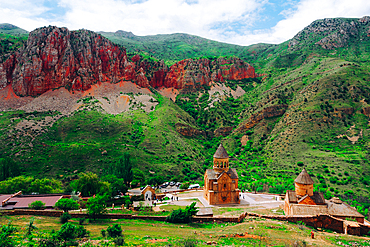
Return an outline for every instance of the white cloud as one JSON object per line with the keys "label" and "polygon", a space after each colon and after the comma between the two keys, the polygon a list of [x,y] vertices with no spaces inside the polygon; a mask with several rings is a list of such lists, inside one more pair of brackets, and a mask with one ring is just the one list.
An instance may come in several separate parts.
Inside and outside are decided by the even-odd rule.
{"label": "white cloud", "polygon": [[23,0],[11,0],[13,1],[5,0],[0,0],[0,23],[9,23],[20,27],[29,31],[39,27],[52,24],[57,25],[62,23],[55,22],[51,22],[41,17],[39,17],[49,9],[42,5],[44,1],[40,0],[31,1]]}
{"label": "white cloud", "polygon": [[[277,4],[272,0],[148,0],[54,0],[62,11],[57,15],[57,19],[50,19],[52,15],[45,14],[56,10],[44,6],[46,0],[36,0],[32,1],[22,0],[0,0],[0,23],[11,23],[30,31],[38,27],[49,25],[65,26],[72,30],[83,28],[95,31],[115,31],[120,30],[131,31],[137,35],[167,34],[179,32],[192,34],[220,41],[244,45],[259,43],[280,43],[291,38],[299,31],[316,19],[335,17],[362,17],[370,12],[370,1],[366,0],[323,0],[302,0],[294,6],[279,13],[285,18],[271,28],[263,30],[252,30],[253,24],[267,18],[263,14],[264,7],[270,4]],[[288,1],[287,8],[293,5],[294,1]]]}
{"label": "white cloud", "polygon": [[247,32],[242,35],[235,35],[231,38],[223,38],[224,41],[238,44],[247,45],[258,43],[269,43],[278,44],[292,38],[294,35],[314,21],[318,19],[342,17],[353,18],[358,18],[370,14],[370,1],[366,0],[351,0],[350,2],[347,0],[303,0],[293,9],[287,10],[282,13],[286,18],[280,21],[273,28],[266,30],[260,30],[252,32]]}

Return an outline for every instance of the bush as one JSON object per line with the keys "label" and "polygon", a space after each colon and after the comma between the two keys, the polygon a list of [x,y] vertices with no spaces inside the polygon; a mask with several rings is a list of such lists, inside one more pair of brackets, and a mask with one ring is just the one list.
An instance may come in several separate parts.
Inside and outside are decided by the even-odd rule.
{"label": "bush", "polygon": [[184,182],[186,183],[181,184],[180,189],[188,189],[190,185],[190,183],[188,182]]}
{"label": "bush", "polygon": [[185,239],[181,241],[180,242],[181,246],[188,247],[195,247],[197,245],[198,241],[196,239],[188,238],[189,239]]}
{"label": "bush", "polygon": [[166,217],[166,221],[172,223],[188,223],[192,221],[192,217],[197,214],[198,209],[195,207],[196,203],[197,202],[193,202],[192,204],[188,206],[184,209],[180,209],[172,211],[172,213],[168,216]]}
{"label": "bush", "polygon": [[36,210],[41,210],[45,208],[45,203],[44,203],[41,201],[35,201],[33,202],[28,205],[29,207],[30,208]]}
{"label": "bush", "polygon": [[116,246],[121,246],[125,244],[124,237],[122,236],[120,236],[116,238],[112,241],[114,242]]}
{"label": "bush", "polygon": [[304,164],[302,161],[298,161],[297,164],[297,165],[301,167],[305,165]]}
{"label": "bush", "polygon": [[68,212],[64,212],[60,217],[60,222],[63,224],[68,222],[68,219],[69,221],[72,217]]}
{"label": "bush", "polygon": [[118,224],[113,224],[113,226],[109,226],[107,229],[107,234],[108,232],[109,237],[115,238],[116,237],[122,236],[122,229],[120,225]]}
{"label": "bush", "polygon": [[84,218],[79,218],[79,225],[83,225],[86,220],[86,218],[82,217]]}
{"label": "bush", "polygon": [[54,207],[63,210],[64,212],[68,212],[70,210],[75,210],[79,208],[79,206],[78,202],[72,199],[64,198],[62,198],[56,202]]}
{"label": "bush", "polygon": [[76,238],[81,238],[85,237],[89,235],[89,232],[82,226],[76,226],[70,223],[66,223],[62,225],[60,230],[56,233],[57,238],[62,240],[67,241],[72,240]]}
{"label": "bush", "polygon": [[7,246],[11,247],[12,246],[16,246],[16,244],[12,238],[11,239],[11,234],[17,231],[17,230],[18,229],[11,225],[10,221],[8,224],[9,225],[3,225],[0,230],[0,246]]}
{"label": "bush", "polygon": [[102,229],[101,232],[102,237],[105,238],[106,236],[106,230],[104,229]]}

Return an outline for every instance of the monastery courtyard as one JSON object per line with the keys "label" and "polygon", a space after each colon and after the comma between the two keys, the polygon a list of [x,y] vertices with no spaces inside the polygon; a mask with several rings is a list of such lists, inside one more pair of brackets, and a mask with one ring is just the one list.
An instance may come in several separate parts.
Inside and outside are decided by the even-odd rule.
{"label": "monastery courtyard", "polygon": [[186,206],[190,204],[195,201],[197,202],[196,206],[199,207],[199,212],[212,213],[218,215],[219,208],[222,211],[228,211],[227,208],[234,208],[234,210],[230,209],[230,211],[235,211],[239,214],[244,211],[258,211],[258,212],[266,210],[272,213],[283,209],[279,208],[285,203],[278,195],[268,194],[262,194],[258,193],[256,194],[249,192],[244,193],[240,193],[240,204],[232,204],[210,205],[205,199],[203,195],[203,190],[199,190],[195,191],[189,191],[178,193],[168,193],[167,197],[175,199],[173,200],[167,200],[162,203],[159,202],[153,210],[158,211],[165,209],[171,205]]}

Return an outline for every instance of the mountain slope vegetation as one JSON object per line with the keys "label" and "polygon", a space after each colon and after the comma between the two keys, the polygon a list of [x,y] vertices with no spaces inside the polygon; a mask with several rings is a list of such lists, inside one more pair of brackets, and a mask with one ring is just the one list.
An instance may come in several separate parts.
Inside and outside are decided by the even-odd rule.
{"label": "mountain slope vegetation", "polygon": [[[168,179],[190,181],[201,181],[204,170],[212,166],[212,156],[219,143],[223,142],[231,157],[231,166],[237,167],[240,178],[240,187],[244,189],[282,193],[293,186],[293,180],[305,166],[315,181],[315,190],[324,192],[326,197],[337,196],[356,205],[363,214],[370,205],[369,190],[369,157],[370,75],[369,71],[370,39],[370,18],[334,18],[315,21],[290,40],[278,45],[259,44],[246,47],[225,44],[185,34],[161,35],[141,37],[122,31],[114,33],[100,32],[106,37],[127,48],[128,58],[133,59],[137,54],[154,63],[162,59],[168,66],[184,59],[207,58],[210,62],[222,56],[239,57],[253,66],[260,77],[237,80],[224,79],[192,90],[180,89],[173,102],[157,93],[160,89],[149,88],[158,104],[151,112],[139,108],[115,115],[110,114],[100,107],[103,101],[94,97],[83,98],[86,107],[62,117],[40,134],[30,136],[17,134],[15,126],[23,119],[44,121],[46,117],[61,114],[58,112],[41,112],[6,111],[1,117],[1,139],[3,155],[9,155],[23,165],[23,172],[41,176],[47,174],[69,176],[88,169],[102,174],[124,151],[136,156],[136,166],[146,172],[147,179],[158,174]],[[187,75],[195,77],[199,75],[194,72]],[[28,145],[31,139],[34,146]]]}

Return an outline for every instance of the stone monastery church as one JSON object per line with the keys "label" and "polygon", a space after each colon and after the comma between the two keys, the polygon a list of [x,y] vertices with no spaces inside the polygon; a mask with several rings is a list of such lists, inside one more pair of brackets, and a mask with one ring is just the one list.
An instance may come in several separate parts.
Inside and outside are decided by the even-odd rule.
{"label": "stone monastery church", "polygon": [[214,158],[213,165],[213,169],[207,169],[204,176],[204,197],[210,205],[221,204],[239,204],[240,202],[239,198],[238,179],[238,175],[235,168],[229,168],[229,157],[225,149],[221,143],[218,148],[213,157]]}

